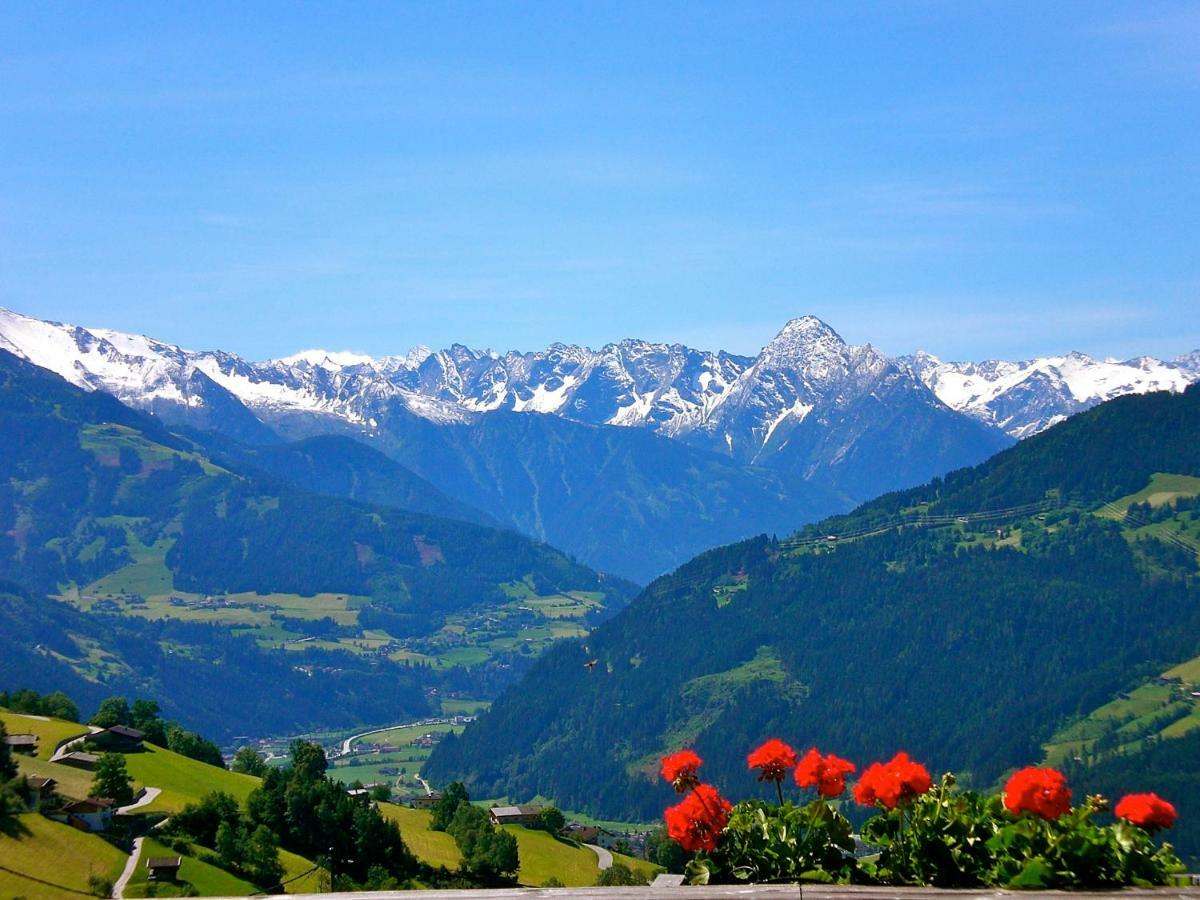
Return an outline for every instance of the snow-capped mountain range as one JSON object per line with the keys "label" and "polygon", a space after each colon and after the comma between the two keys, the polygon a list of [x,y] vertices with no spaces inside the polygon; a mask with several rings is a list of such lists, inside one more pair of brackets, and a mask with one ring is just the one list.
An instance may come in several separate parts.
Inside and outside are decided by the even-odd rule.
{"label": "snow-capped mountain range", "polygon": [[173,407],[198,411],[229,394],[270,426],[292,414],[334,417],[365,431],[378,427],[378,411],[394,401],[419,417],[439,423],[463,423],[495,410],[551,414],[587,423],[652,429],[661,435],[706,445],[746,462],[759,461],[811,414],[826,414],[913,374],[945,405],[1018,438],[1027,437],[1082,409],[1123,394],[1182,389],[1200,378],[1200,350],[1168,362],[1145,356],[1126,361],[1096,360],[1081,353],[1025,361],[945,362],[924,352],[892,360],[868,345],[849,345],[829,326],[811,315],[792,320],[754,357],[692,349],[681,345],[629,340],[595,349],[555,343],[543,351],[498,354],[457,344],[438,352],[419,346],[403,356],[374,357],[312,349],[279,359],[255,363],[223,351],[191,351],[147,337],[45,321],[0,308],[0,347],[59,374],[82,388],[107,391],[129,405],[162,413]]}

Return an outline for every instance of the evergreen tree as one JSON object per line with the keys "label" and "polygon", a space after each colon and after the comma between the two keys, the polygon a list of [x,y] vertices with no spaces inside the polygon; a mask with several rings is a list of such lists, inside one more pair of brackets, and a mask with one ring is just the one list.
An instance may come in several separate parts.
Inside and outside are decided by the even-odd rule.
{"label": "evergreen tree", "polygon": [[6,743],[5,739],[7,732],[4,723],[0,720],[0,785],[17,775],[18,769],[17,763],[13,758],[10,746]]}

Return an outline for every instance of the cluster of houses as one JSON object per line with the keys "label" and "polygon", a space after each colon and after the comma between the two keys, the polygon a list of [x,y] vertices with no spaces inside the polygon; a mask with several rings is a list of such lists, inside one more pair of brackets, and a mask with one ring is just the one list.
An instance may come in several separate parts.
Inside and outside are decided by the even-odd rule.
{"label": "cluster of houses", "polygon": [[[588,825],[572,820],[563,829],[562,834],[583,844],[596,845],[609,850],[625,849],[639,855],[643,851],[646,834],[639,832],[616,832],[594,825]],[[528,826],[537,824],[543,811],[547,807],[537,804],[516,805],[492,807],[489,812],[492,823],[498,826],[512,824]]]}
{"label": "cluster of houses", "polygon": [[[58,782],[52,777],[28,776],[26,780],[30,790],[30,810],[41,812],[49,818],[87,832],[105,832],[119,810],[112,798],[90,797],[74,799],[60,797],[57,792]],[[99,752],[133,753],[144,749],[144,734],[136,729],[120,725],[94,732],[81,738],[73,738],[57,749],[52,761],[59,764],[83,770],[94,770],[99,760]],[[38,736],[30,734],[10,734],[4,740],[16,752],[31,755],[37,755]],[[84,743],[98,753],[71,748]]]}

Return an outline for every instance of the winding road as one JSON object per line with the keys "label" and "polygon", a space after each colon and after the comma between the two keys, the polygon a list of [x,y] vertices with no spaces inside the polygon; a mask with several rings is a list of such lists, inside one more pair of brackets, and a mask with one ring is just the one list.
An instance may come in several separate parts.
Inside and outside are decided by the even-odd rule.
{"label": "winding road", "polygon": [[140,856],[144,837],[134,838],[132,852],[121,875],[114,884],[112,890],[112,896],[118,900],[124,897],[124,891],[136,870]]}
{"label": "winding road", "polygon": [[116,814],[127,814],[141,807],[148,805],[161,794],[161,789],[156,787],[146,787],[141,797],[131,804],[117,808]]}
{"label": "winding road", "polygon": [[598,845],[590,844],[582,845],[591,850],[597,855],[598,861],[598,868],[602,871],[608,870],[612,867],[614,860],[610,851]]}

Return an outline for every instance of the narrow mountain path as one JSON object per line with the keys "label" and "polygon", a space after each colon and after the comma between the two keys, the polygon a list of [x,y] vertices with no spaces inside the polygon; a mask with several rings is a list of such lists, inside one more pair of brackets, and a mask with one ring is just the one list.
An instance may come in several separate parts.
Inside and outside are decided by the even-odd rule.
{"label": "narrow mountain path", "polygon": [[148,805],[161,794],[161,789],[156,787],[146,787],[141,797],[131,804],[120,807],[115,811],[119,814],[127,814],[141,807]]}
{"label": "narrow mountain path", "polygon": [[598,845],[590,844],[582,845],[591,850],[597,855],[598,861],[598,866],[601,871],[609,870],[612,867],[614,860],[610,851]]}
{"label": "narrow mountain path", "polygon": [[137,868],[144,838],[140,837],[134,839],[132,852],[121,875],[114,884],[112,891],[112,897],[121,900],[124,896],[124,892]]}
{"label": "narrow mountain path", "polygon": [[56,748],[49,761],[53,762],[57,762],[65,755],[84,742],[91,735],[103,730],[97,726],[87,725],[87,733],[70,739],[66,741]]}

